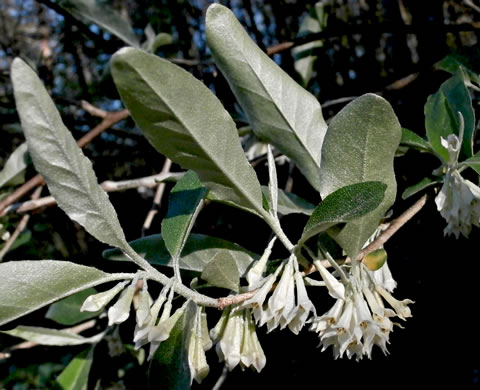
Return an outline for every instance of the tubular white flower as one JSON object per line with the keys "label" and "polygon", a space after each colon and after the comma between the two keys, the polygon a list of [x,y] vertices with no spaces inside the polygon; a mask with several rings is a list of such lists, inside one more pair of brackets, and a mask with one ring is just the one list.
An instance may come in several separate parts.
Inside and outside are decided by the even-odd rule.
{"label": "tubular white flower", "polygon": [[104,308],[120,291],[122,291],[129,282],[125,281],[119,283],[111,289],[103,292],[88,296],[85,300],[80,310],[81,311],[95,312],[100,310]]}
{"label": "tubular white flower", "polygon": [[[209,372],[209,368],[205,354],[205,348],[206,340],[204,340],[204,334],[202,322],[203,322],[202,317],[203,310],[198,306],[196,312],[189,336],[188,349],[188,359],[192,380],[195,379],[197,383],[201,383],[208,374]],[[208,333],[207,335],[209,340]]]}
{"label": "tubular white flower", "polygon": [[111,326],[114,324],[119,324],[127,320],[130,314],[130,308],[136,289],[136,280],[134,280],[135,284],[131,284],[124,290],[115,304],[108,309],[108,318],[109,320],[108,325]]}
{"label": "tubular white flower", "polygon": [[345,286],[332,275],[323,265],[320,260],[314,260],[314,264],[316,268],[319,272],[326,285],[331,296],[336,299],[345,299]]}

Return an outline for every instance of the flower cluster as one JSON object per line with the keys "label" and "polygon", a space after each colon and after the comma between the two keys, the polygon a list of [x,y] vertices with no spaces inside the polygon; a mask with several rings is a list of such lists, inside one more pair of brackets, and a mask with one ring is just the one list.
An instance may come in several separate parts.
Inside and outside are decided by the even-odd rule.
{"label": "flower cluster", "polygon": [[[355,357],[358,362],[365,354],[370,358],[374,344],[379,346],[384,353],[388,354],[387,347],[390,333],[393,329],[393,325],[398,325],[391,321],[391,318],[396,316],[403,320],[412,316],[408,306],[412,301],[408,299],[401,301],[396,300],[386,289],[391,287],[391,281],[386,277],[390,286],[378,284],[374,275],[382,270],[368,271],[363,264],[356,262],[352,265],[345,287],[344,298],[338,298],[330,310],[323,315],[313,319],[310,330],[319,333],[322,352],[332,345],[334,358],[343,357],[344,353],[348,358]],[[392,309],[385,307],[384,301],[388,302]]]}
{"label": "flower cluster", "polygon": [[210,335],[214,343],[216,343],[216,350],[221,362],[225,361],[229,370],[231,370],[239,364],[242,368],[249,367],[254,367],[258,373],[262,370],[266,363],[266,358],[262,348],[257,337],[255,325],[252,318],[252,314],[250,309],[244,309],[237,307],[230,307],[224,310],[220,319],[214,328],[210,331]]}
{"label": "flower cluster", "polygon": [[108,310],[109,326],[122,323],[129,318],[130,310],[134,297],[139,298],[135,300],[136,314],[136,324],[134,335],[135,351],[150,342],[149,360],[151,359],[162,342],[168,339],[174,327],[181,326],[185,335],[185,342],[190,370],[193,378],[199,383],[206,377],[209,371],[209,367],[206,360],[205,351],[211,348],[212,342],[209,336],[205,311],[191,301],[187,301],[184,305],[172,312],[172,301],[175,293],[171,283],[164,287],[154,302],[148,292],[147,282],[143,279],[143,288],[137,292],[137,277],[127,287],[128,281],[120,282],[110,290],[89,296],[82,305],[81,311],[97,311],[102,309],[121,292],[120,297]]}
{"label": "flower cluster", "polygon": [[441,139],[442,146],[448,150],[449,154],[449,161],[442,188],[435,199],[438,211],[447,222],[447,226],[444,231],[445,235],[454,234],[457,239],[461,233],[467,238],[473,225],[480,227],[480,188],[470,181],[463,178],[457,168],[457,163],[461,145],[459,138],[455,134],[450,134],[447,139]]}
{"label": "flower cluster", "polygon": [[[288,326],[293,333],[298,334],[303,327],[310,313],[314,311],[314,307],[307,294],[303,278],[299,270],[298,263],[295,255],[291,255],[289,259],[285,261],[278,267],[274,273],[266,277],[257,278],[250,285],[250,289],[258,289],[257,293],[251,298],[243,303],[242,307],[252,307],[256,322],[261,326],[267,323],[268,331],[269,332],[278,327],[282,329]],[[279,282],[271,294],[266,305],[265,302],[281,272],[281,276]],[[266,264],[265,256],[262,256],[258,264],[262,266],[262,274],[265,270],[267,264],[261,265],[264,260]],[[254,267],[252,270],[259,269]]]}

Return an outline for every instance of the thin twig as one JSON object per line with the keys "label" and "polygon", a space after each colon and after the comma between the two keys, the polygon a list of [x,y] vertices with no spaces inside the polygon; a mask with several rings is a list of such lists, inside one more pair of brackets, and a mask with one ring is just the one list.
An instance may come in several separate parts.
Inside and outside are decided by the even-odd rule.
{"label": "thin twig", "polygon": [[[118,181],[105,181],[99,185],[107,192],[116,192],[141,187],[154,188],[159,182],[170,181],[178,181],[185,173],[161,173],[154,175],[130,180]],[[48,207],[56,205],[56,199],[52,196],[47,196],[40,199],[17,203],[11,205],[6,208],[0,213],[0,217],[7,215],[7,214],[15,212],[19,214],[24,213],[44,207]]]}
{"label": "thin twig", "polygon": [[94,116],[99,117],[103,119],[108,115],[108,112],[104,110],[98,108],[94,106],[88,102],[82,99],[81,103],[81,107],[87,112],[91,115]]}
{"label": "thin twig", "polygon": [[[109,112],[99,124],[77,141],[78,146],[82,148],[91,142],[92,140],[114,124],[128,117],[130,113],[126,110],[115,112]],[[40,174],[38,174],[29,180],[0,202],[0,213],[9,205],[15,202],[39,185],[43,184],[44,180]]]}
{"label": "thin twig", "polygon": [[[3,247],[0,251],[0,263],[6,254],[10,249],[20,234],[24,231],[27,225],[31,215],[27,214],[22,217],[16,228],[14,232],[5,243]],[[40,195],[42,190],[42,186],[39,186],[32,195],[32,200],[38,199]]]}
{"label": "thin twig", "polygon": [[[165,182],[162,181],[158,184],[155,196],[154,197],[153,203],[151,208],[147,215],[142,228],[142,236],[144,236],[146,232],[150,229],[152,223],[155,216],[158,212],[164,192],[165,188]],[[172,164],[171,160],[167,158],[165,161],[160,174],[168,175]]]}
{"label": "thin twig", "polygon": [[358,97],[356,96],[351,96],[349,97],[344,97],[332,100],[327,101],[321,104],[321,107],[324,108],[338,104],[349,102]]}
{"label": "thin twig", "polygon": [[480,7],[476,5],[470,0],[464,0],[464,3],[474,9],[475,11],[480,12]]}

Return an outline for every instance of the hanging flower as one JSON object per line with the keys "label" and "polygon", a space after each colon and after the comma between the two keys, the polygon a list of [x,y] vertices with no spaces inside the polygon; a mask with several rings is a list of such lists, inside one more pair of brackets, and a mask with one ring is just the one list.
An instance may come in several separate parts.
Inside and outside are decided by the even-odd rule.
{"label": "hanging flower", "polygon": [[266,358],[257,336],[254,322],[253,321],[251,309],[234,306],[224,310],[220,319],[217,324],[210,332],[213,341],[216,345],[216,350],[219,357],[220,361],[225,361],[229,370],[233,370],[239,363],[242,368],[249,367],[254,367],[258,373],[262,370],[266,363]]}
{"label": "hanging flower", "polygon": [[[363,264],[355,262],[351,268],[345,288],[345,298],[337,300],[330,310],[323,315],[312,320],[310,330],[318,333],[320,337],[320,343],[323,351],[332,346],[335,359],[341,357],[345,354],[349,358],[355,357],[358,362],[366,354],[370,359],[373,346],[377,345],[384,353],[388,355],[387,345],[389,341],[389,336],[394,324],[389,318],[397,316],[403,320],[412,315],[408,305],[414,302],[410,300],[397,301],[388,291],[378,284]],[[393,310],[385,308],[382,297],[392,306]]]}
{"label": "hanging flower", "polygon": [[444,230],[444,235],[449,235],[454,234],[457,239],[461,233],[467,238],[470,233],[472,225],[480,227],[480,188],[470,181],[463,178],[457,168],[457,163],[461,145],[461,142],[456,135],[452,134],[445,139],[441,138],[441,145],[449,151],[449,160],[442,188],[435,199],[438,211],[447,222],[447,226]]}

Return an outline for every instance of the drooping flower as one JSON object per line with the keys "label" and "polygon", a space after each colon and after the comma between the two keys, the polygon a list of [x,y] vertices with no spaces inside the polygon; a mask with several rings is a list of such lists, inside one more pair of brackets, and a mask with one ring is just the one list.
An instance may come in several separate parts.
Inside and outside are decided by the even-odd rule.
{"label": "drooping flower", "polygon": [[81,311],[95,312],[105,308],[108,303],[119,293],[123,290],[128,283],[128,281],[124,281],[119,283],[112,288],[106,291],[88,296],[85,300],[80,310]]}
{"label": "drooping flower", "polygon": [[210,332],[213,341],[216,345],[216,350],[219,357],[220,361],[225,361],[227,368],[231,370],[240,364],[241,368],[250,367],[254,367],[258,373],[262,370],[266,363],[266,358],[257,336],[251,309],[234,306],[224,310],[220,319],[217,324]]}
{"label": "drooping flower", "polygon": [[[330,310],[323,315],[312,319],[310,330],[318,333],[320,337],[320,343],[323,351],[332,346],[335,359],[341,357],[345,354],[348,358],[355,357],[358,362],[365,355],[371,358],[372,349],[375,344],[386,354],[388,353],[387,346],[394,323],[389,318],[397,316],[403,320],[412,315],[408,306],[414,301],[408,300],[399,301],[392,297],[390,293],[378,284],[363,264],[356,262],[351,267],[345,290],[345,298],[337,300]],[[393,309],[385,308],[382,298],[386,300]]]}
{"label": "drooping flower", "polygon": [[201,383],[204,378],[209,374],[209,367],[206,358],[205,351],[211,348],[212,344],[211,340],[208,334],[208,330],[206,320],[206,316],[203,308],[197,307],[193,323],[189,331],[188,352],[188,359],[192,380],[195,379],[197,383]]}
{"label": "drooping flower", "polygon": [[441,145],[449,151],[449,160],[442,187],[435,199],[438,211],[447,222],[447,226],[444,230],[445,235],[454,234],[457,239],[461,233],[467,238],[471,230],[472,224],[480,228],[480,188],[470,181],[463,178],[457,168],[458,157],[462,143],[456,135],[452,134],[445,139],[441,138]]}
{"label": "drooping flower", "polygon": [[[298,268],[298,263],[296,258],[293,254],[279,266],[274,273],[266,277],[260,279],[256,279],[256,283],[253,287],[258,289],[255,295],[251,298],[243,303],[242,307],[252,307],[256,322],[260,327],[267,323],[268,333],[278,327],[282,329],[288,326],[293,333],[297,334],[302,328],[311,312],[314,311],[314,306],[308,297],[302,276]],[[270,293],[280,273],[281,273],[280,279],[277,285],[271,294]],[[266,260],[263,268],[266,269]],[[266,305],[265,301],[270,294]]]}

